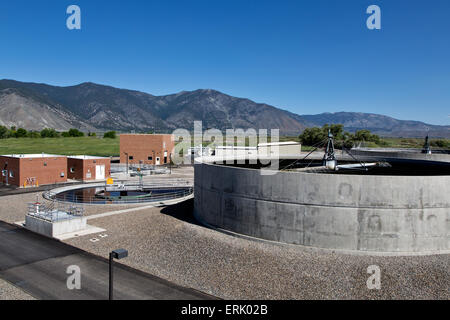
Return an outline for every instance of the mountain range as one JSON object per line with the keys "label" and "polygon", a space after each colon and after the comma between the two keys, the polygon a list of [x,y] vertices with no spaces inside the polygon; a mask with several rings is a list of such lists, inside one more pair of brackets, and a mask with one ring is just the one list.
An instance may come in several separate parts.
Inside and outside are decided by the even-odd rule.
{"label": "mountain range", "polygon": [[409,121],[399,120],[386,116],[375,114],[347,112],[329,113],[314,115],[299,115],[265,104],[254,102],[248,99],[233,97],[215,90],[203,89],[162,96],[157,96],[137,91],[122,89],[91,83],[84,83],[75,86],[61,87],[35,83],[28,83],[11,80],[0,80],[0,125],[22,127],[28,130],[40,130],[47,127],[62,131],[75,128],[85,131],[106,130],[115,130],[123,132],[142,131],[170,132],[178,128],[193,129],[193,121],[203,121],[203,127],[223,130],[231,128],[279,129],[282,135],[298,135],[307,127],[321,126],[325,124],[343,124],[346,130],[353,132],[357,130],[366,129],[383,136],[412,137],[424,137],[427,133],[433,137],[450,138],[450,126],[432,125],[417,121]]}

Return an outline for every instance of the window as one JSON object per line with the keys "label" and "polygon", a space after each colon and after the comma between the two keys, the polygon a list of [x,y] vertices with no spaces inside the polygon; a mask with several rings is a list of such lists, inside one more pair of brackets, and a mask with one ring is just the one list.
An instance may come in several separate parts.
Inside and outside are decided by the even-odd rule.
{"label": "window", "polygon": [[133,160],[135,158],[133,156],[129,156],[129,160]]}
{"label": "window", "polygon": [[152,155],[151,157],[150,155],[148,158],[149,161],[152,161],[153,159]]}
{"label": "window", "polygon": [[11,169],[9,172],[9,176],[10,178],[14,178],[14,173]]}

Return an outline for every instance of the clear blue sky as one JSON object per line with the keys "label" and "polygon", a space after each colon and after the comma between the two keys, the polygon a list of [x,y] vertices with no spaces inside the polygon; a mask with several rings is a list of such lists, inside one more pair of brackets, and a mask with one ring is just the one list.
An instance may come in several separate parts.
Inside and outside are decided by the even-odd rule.
{"label": "clear blue sky", "polygon": [[[88,81],[160,95],[202,88],[212,88],[231,95],[266,103],[301,114],[313,114],[325,112],[350,111],[381,113],[401,119],[419,120],[435,124],[450,124],[450,0],[298,0],[294,1],[230,0],[137,1],[95,0],[49,0],[29,1],[17,0],[0,2],[0,78],[46,83],[64,86]],[[72,4],[80,5],[82,13],[82,31],[71,31],[66,28],[66,8]],[[382,30],[372,31],[366,28],[366,8],[372,4],[380,5],[382,12]]]}

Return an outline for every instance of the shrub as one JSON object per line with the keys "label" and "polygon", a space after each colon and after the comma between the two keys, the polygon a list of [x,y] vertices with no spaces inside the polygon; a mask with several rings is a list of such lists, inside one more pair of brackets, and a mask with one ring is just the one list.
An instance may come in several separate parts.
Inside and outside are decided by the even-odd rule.
{"label": "shrub", "polygon": [[27,137],[32,138],[40,138],[41,136],[39,132],[33,131],[29,131],[27,135]]}
{"label": "shrub", "polygon": [[54,129],[46,128],[41,131],[40,134],[42,138],[56,138],[60,136],[60,134]]}
{"label": "shrub", "polygon": [[24,128],[20,128],[16,131],[15,136],[18,138],[23,138],[27,136],[27,130],[23,129]]}
{"label": "shrub", "polygon": [[77,129],[70,129],[68,132],[69,136],[72,137],[83,137],[84,135],[85,134]]}
{"label": "shrub", "polygon": [[8,138],[8,129],[4,126],[0,126],[0,139],[4,139]]}
{"label": "shrub", "polygon": [[447,141],[442,139],[438,139],[440,140],[435,140],[431,141],[430,145],[436,147],[441,148],[445,148],[450,147],[450,142]]}
{"label": "shrub", "polygon": [[108,131],[110,132],[106,132],[103,137],[106,138],[115,139],[116,137],[116,132],[114,131]]}
{"label": "shrub", "polygon": [[298,137],[304,146],[312,146],[316,145],[321,142],[326,140],[328,136],[328,131],[330,130],[334,137],[335,141],[335,145],[338,149],[344,147],[348,149],[352,147],[356,141],[361,141],[370,142],[375,146],[383,142],[378,135],[373,134],[368,130],[362,130],[358,131],[354,134],[344,131],[344,126],[340,124],[336,124],[330,125],[327,124],[320,128],[317,127],[305,129],[303,133]]}

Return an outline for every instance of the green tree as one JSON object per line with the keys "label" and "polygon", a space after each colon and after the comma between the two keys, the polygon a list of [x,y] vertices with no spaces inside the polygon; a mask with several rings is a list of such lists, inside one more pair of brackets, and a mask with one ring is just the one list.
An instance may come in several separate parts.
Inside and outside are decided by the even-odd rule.
{"label": "green tree", "polygon": [[305,129],[301,135],[300,134],[299,138],[303,145],[312,146],[317,144],[326,139],[326,135],[322,129],[317,127],[312,127],[314,128],[309,128]]}
{"label": "green tree", "polygon": [[55,129],[45,128],[40,133],[41,137],[44,138],[56,138],[60,136],[60,135]]}
{"label": "green tree", "polygon": [[358,141],[362,141],[373,142],[377,144],[381,143],[380,142],[380,138],[378,135],[372,134],[371,133],[369,130],[360,130],[355,133],[355,140]]}
{"label": "green tree", "polygon": [[330,124],[325,124],[322,128],[322,129],[328,136],[328,131],[330,130],[336,140],[342,140],[344,136],[344,126],[341,124],[334,124],[328,125]]}
{"label": "green tree", "polygon": [[[15,130],[10,129],[9,131],[8,129],[7,137],[10,138],[17,138],[16,134],[16,130],[14,129]],[[16,127],[11,127],[14,128]]]}
{"label": "green tree", "polygon": [[105,138],[114,139],[116,138],[116,131],[108,131],[110,132],[106,132],[103,137]]}
{"label": "green tree", "polygon": [[19,128],[16,132],[16,134],[15,134],[17,138],[23,138],[27,136],[27,130],[23,129],[24,128]]}
{"label": "green tree", "polygon": [[331,131],[335,140],[335,147],[340,148],[344,147],[347,148],[351,148],[356,141],[362,141],[373,142],[376,144],[381,144],[382,141],[378,135],[373,134],[368,130],[362,130],[358,131],[354,134],[344,131],[344,126],[341,124],[326,124],[321,128],[317,127],[305,129],[303,133],[299,137],[299,138],[303,145],[309,146],[313,146],[325,141],[328,135],[328,131]]}
{"label": "green tree", "polygon": [[0,126],[0,139],[6,139],[8,136],[8,129],[4,126]]}
{"label": "green tree", "polygon": [[84,135],[85,134],[77,129],[70,129],[68,132],[69,136],[72,137],[83,137]]}

